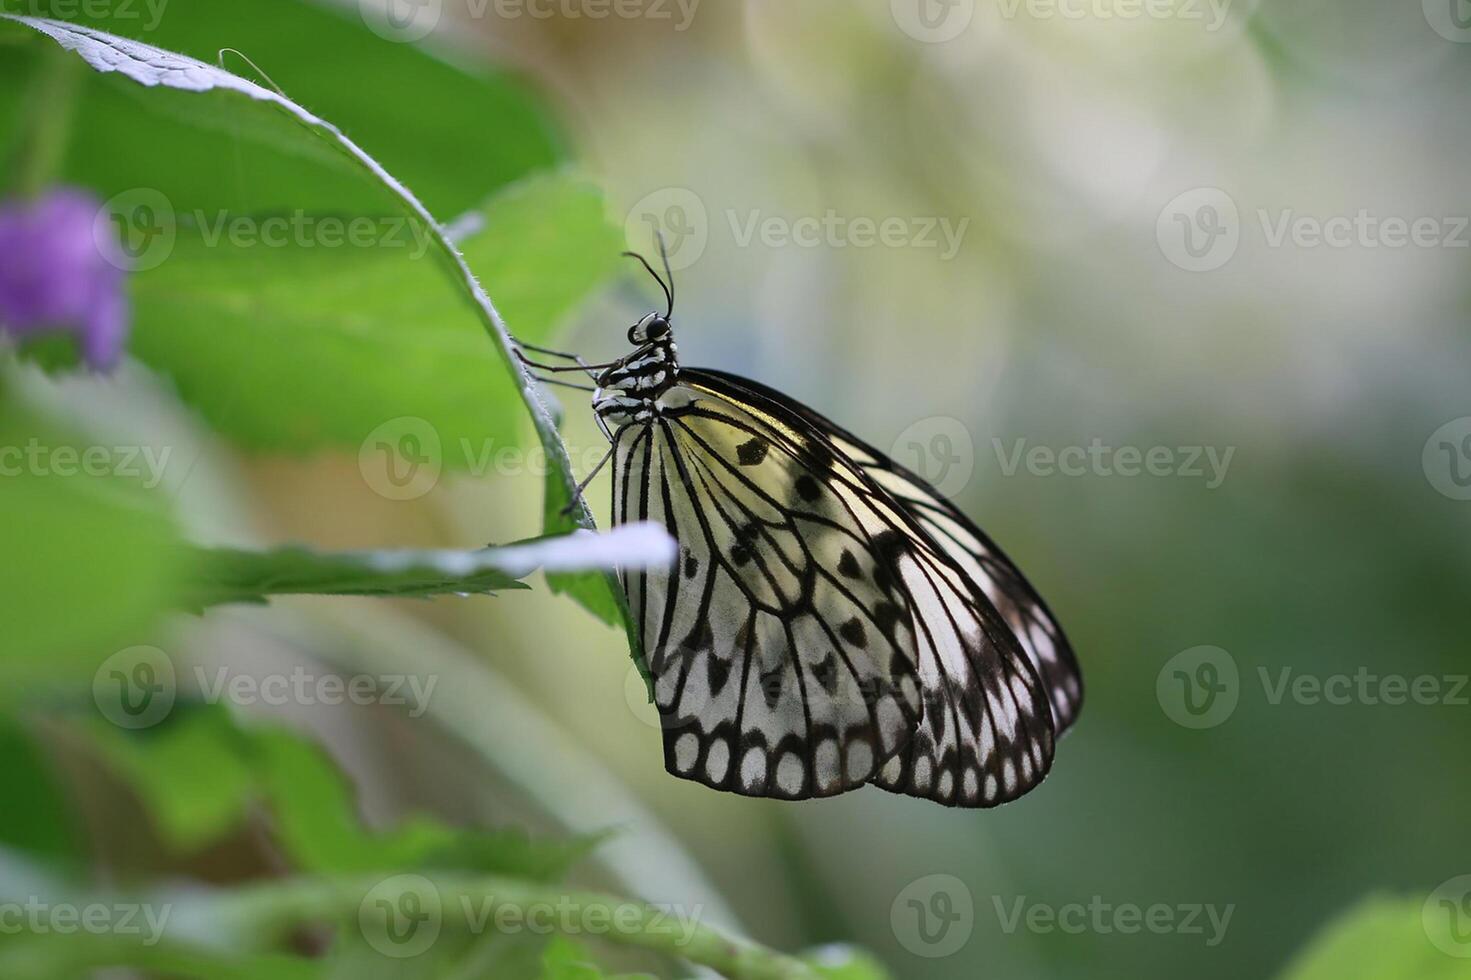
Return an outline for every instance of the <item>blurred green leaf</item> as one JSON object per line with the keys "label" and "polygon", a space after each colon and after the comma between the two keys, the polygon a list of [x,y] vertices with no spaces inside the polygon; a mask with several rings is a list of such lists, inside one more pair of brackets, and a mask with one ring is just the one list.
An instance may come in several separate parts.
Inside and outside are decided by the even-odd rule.
{"label": "blurred green leaf", "polygon": [[91,719],[88,728],[104,764],[134,790],[150,815],[162,840],[179,853],[191,853],[227,835],[239,822],[252,800],[256,780],[243,754],[244,742],[225,709],[217,706],[178,705],[166,721],[152,728],[133,731],[114,726],[101,719]]}
{"label": "blurred green leaf", "polygon": [[829,980],[890,980],[891,975],[883,965],[869,953],[855,947],[839,944],[832,944],[810,952],[803,957],[803,962],[814,968],[818,975]]}
{"label": "blurred green leaf", "polygon": [[418,597],[451,594],[490,594],[496,591],[529,588],[497,566],[496,548],[473,551],[372,551],[325,553],[302,547],[289,547],[260,552],[231,549],[209,549],[198,552],[198,571],[184,601],[192,608],[232,602],[263,602],[271,595],[306,594]]}
{"label": "blurred green leaf", "polygon": [[382,832],[364,828],[347,781],[321,747],[280,727],[238,724],[226,708],[215,704],[181,703],[161,724],[143,730],[127,730],[89,719],[87,728],[104,763],[139,794],[164,841],[180,852],[190,852],[228,834],[252,804],[263,803],[270,809],[278,842],[295,867],[307,872],[332,873],[450,869],[509,875],[532,881],[553,881],[596,846],[600,838],[534,841],[518,830],[455,829],[428,817],[413,816]]}
{"label": "blurred green leaf", "polygon": [[1425,900],[1381,897],[1365,901],[1322,930],[1296,958],[1282,975],[1282,980],[1464,980],[1471,977],[1471,959],[1453,956],[1433,944],[1425,928]]}
{"label": "blurred green leaf", "polygon": [[549,942],[543,954],[541,980],[602,980],[606,975],[591,959],[583,948],[566,937],[558,936]]}
{"label": "blurred green leaf", "polygon": [[554,880],[596,845],[597,839],[578,838],[567,841],[533,841],[517,830],[491,831],[451,828],[429,818],[413,817],[385,832],[375,832],[363,828],[346,781],[319,747],[280,729],[258,729],[253,736],[252,754],[273,812],[282,846],[302,870],[322,873],[447,868],[506,874],[538,881]]}
{"label": "blurred green leaf", "polygon": [[[222,0],[91,0],[84,4],[62,0],[4,0],[0,9],[75,22],[224,66],[269,87],[276,84],[295,101],[337,124],[412,189],[432,213],[447,218],[473,206],[499,187],[561,162],[564,140],[548,112],[526,84],[486,66],[462,67],[413,44],[391,43],[369,31],[355,4],[339,7],[296,0],[253,0],[249,5]],[[259,203],[317,208],[329,199],[339,207],[352,205],[327,168],[302,168],[300,154],[284,150],[250,154],[248,174],[212,167],[209,156],[253,136],[253,126],[232,118],[189,120],[186,109],[148,127],[148,140],[139,139],[134,127],[140,106],[87,99],[79,108],[72,149],[62,179],[113,193],[137,186],[164,189],[179,208],[237,206],[221,199],[221,183],[235,189],[279,187],[292,193]],[[202,141],[200,124],[214,131]]]}
{"label": "blurred green leaf", "polygon": [[[0,592],[7,614],[0,635],[0,663],[8,676],[1,702],[21,698],[32,682],[59,678],[88,679],[92,670],[117,648],[136,641],[175,601],[182,553],[178,534],[161,498],[119,471],[125,447],[93,447],[86,439],[61,432],[8,395],[4,378],[0,378],[0,523]],[[108,462],[100,468],[83,464],[98,454]]]}
{"label": "blurred green leaf", "polygon": [[177,946],[167,941],[153,946],[141,945],[129,938],[80,930],[63,934],[58,932],[9,936],[0,948],[0,975],[9,980],[64,980],[109,975],[101,971],[120,966],[131,966],[151,971],[150,976],[204,980],[318,980],[324,976],[320,962],[286,955],[228,953],[224,954]]}
{"label": "blurred green leaf", "polygon": [[0,771],[5,773],[7,805],[4,820],[0,822],[0,844],[22,851],[29,855],[54,860],[70,859],[76,855],[76,843],[65,802],[34,736],[14,719],[0,716]]}
{"label": "blurred green leaf", "polygon": [[583,531],[476,550],[389,550],[324,553],[299,546],[260,552],[231,549],[199,549],[192,555],[197,578],[187,599],[194,608],[221,602],[261,602],[268,595],[314,594],[416,597],[447,594],[481,594],[498,589],[526,588],[516,580],[541,567],[554,571],[619,567],[634,569],[669,562],[676,545],[662,527],[642,524],[616,528],[604,533]]}

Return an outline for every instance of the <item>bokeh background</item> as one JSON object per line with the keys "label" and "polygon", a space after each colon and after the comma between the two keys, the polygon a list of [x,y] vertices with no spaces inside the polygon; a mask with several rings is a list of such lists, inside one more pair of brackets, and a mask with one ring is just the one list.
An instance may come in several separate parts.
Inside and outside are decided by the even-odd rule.
{"label": "bokeh background", "polygon": [[[720,795],[663,773],[659,734],[620,633],[547,588],[457,600],[294,598],[154,621],[148,637],[174,657],[241,670],[415,671],[439,677],[439,694],[421,719],[387,707],[253,706],[314,734],[349,775],[370,823],[424,811],[452,824],[513,825],[546,835],[614,829],[573,878],[701,910],[705,918],[786,950],[855,942],[904,978],[1464,976],[1471,948],[1467,842],[1471,553],[1471,341],[1468,314],[1471,9],[1462,1],[1250,0],[691,0],[604,7],[592,1],[399,4],[390,23],[374,7],[168,1],[156,23],[92,12],[100,28],[210,60],[225,46],[252,58],[226,67],[273,84],[359,139],[447,222],[512,177],[570,170],[600,193],[615,247],[664,231],[676,271],[676,328],[684,360],[751,376],[802,399],[932,479],[1008,549],[1059,616],[1083,662],[1088,701],[1043,787],[1000,811],[954,811],[873,790],[799,806]],[[256,329],[298,373],[265,374],[250,394],[290,424],[300,399],[332,399],[311,376],[313,316],[277,323],[190,318],[186,303],[168,332],[138,325],[136,353],[108,380],[17,370],[14,388],[76,424],[177,446],[190,471],[170,481],[171,506],[196,540],[264,545],[466,547],[539,533],[545,468],[513,453],[407,501],[385,497],[348,431],[283,447],[226,433],[190,393],[227,374],[161,368],[145,347]],[[54,743],[82,865],[228,882],[258,872],[242,841],[179,854],[155,841],[130,792]],[[548,321],[547,336],[598,361],[621,353],[626,327],[658,301],[637,269],[611,266],[607,283]],[[268,155],[226,121],[196,171],[170,198],[277,207]],[[104,197],[147,183],[149,137],[100,110],[61,171]],[[602,445],[580,394],[562,398],[573,461],[585,473]],[[425,416],[409,394],[394,392],[359,417]],[[326,179],[296,185],[310,206],[340,206],[348,194]],[[1129,930],[1119,907],[1168,907],[1169,926]],[[496,95],[457,96],[447,75],[497,79]],[[587,492],[599,521],[607,519],[606,476]],[[532,445],[524,415],[501,441]],[[1437,943],[1438,887],[1453,931]],[[413,293],[382,298],[390,311],[414,308]],[[409,358],[427,390],[434,363]],[[558,242],[554,213],[536,234]]]}

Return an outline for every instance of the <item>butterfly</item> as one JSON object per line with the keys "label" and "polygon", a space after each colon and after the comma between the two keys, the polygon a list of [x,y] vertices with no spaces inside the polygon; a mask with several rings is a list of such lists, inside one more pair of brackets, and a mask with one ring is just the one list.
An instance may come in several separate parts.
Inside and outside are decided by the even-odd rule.
{"label": "butterfly", "polygon": [[[613,522],[657,521],[679,542],[678,557],[670,567],[621,572],[620,578],[651,674],[668,772],[726,792],[791,800],[833,796],[867,784],[955,807],[993,807],[1016,799],[1040,783],[1051,767],[1057,738],[1077,719],[1084,692],[1077,658],[1047,605],[997,545],[927,482],[822,415],[771,388],[723,371],[683,367],[673,333],[673,276],[664,254],[665,281],[643,257],[628,252],[657,280],[668,303],[664,313],[648,313],[627,332],[633,351],[608,363],[555,366],[520,358],[545,372],[586,371],[595,419],[610,443],[609,453],[578,488],[579,494],[611,458]],[[575,359],[574,355],[522,344],[539,353]]]}

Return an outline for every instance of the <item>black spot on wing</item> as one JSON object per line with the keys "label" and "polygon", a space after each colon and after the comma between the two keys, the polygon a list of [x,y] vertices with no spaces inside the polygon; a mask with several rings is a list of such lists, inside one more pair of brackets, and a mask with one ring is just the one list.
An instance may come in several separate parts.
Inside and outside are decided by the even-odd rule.
{"label": "black spot on wing", "polygon": [[755,466],[763,462],[767,454],[769,447],[768,443],[756,436],[737,447],[738,462],[743,466]]}
{"label": "black spot on wing", "polygon": [[890,602],[880,602],[874,609],[873,616],[875,623],[884,635],[893,641],[895,627],[901,620],[903,615],[898,606]]}
{"label": "black spot on wing", "polygon": [[866,646],[866,634],[862,622],[855,616],[843,623],[839,628],[839,634],[847,642],[855,647],[862,648]]}
{"label": "black spot on wing", "polygon": [[861,569],[854,555],[850,550],[844,549],[838,565],[839,571],[845,576],[851,579],[857,579],[861,578]]}
{"label": "black spot on wing", "polygon": [[821,495],[821,488],[817,481],[809,474],[804,473],[795,481],[795,489],[797,493],[804,501],[813,502],[819,499]]}
{"label": "black spot on wing", "polygon": [[896,530],[888,529],[875,536],[873,540],[873,546],[875,551],[886,564],[891,564],[904,554],[908,544],[903,535]]}
{"label": "black spot on wing", "polygon": [[686,578],[693,578],[697,575],[699,568],[699,559],[693,554],[686,549],[684,561],[684,574]]}
{"label": "black spot on wing", "polygon": [[837,663],[832,651],[828,651],[824,658],[812,668],[812,674],[822,688],[830,696],[835,695],[837,690],[839,675]]}
{"label": "black spot on wing", "polygon": [[731,663],[717,656],[712,649],[706,656],[708,690],[711,696],[718,696],[724,688],[729,678],[731,671]]}

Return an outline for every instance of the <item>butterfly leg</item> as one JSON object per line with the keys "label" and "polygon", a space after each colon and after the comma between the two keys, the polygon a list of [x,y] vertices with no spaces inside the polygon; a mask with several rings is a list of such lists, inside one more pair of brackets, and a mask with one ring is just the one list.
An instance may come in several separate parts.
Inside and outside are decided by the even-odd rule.
{"label": "butterfly leg", "polygon": [[614,446],[610,448],[587,476],[574,488],[571,500],[560,510],[560,516],[566,517],[571,513],[577,502],[583,499],[583,492],[586,488],[613,456]]}
{"label": "butterfly leg", "polygon": [[567,388],[596,393],[599,389],[590,385],[584,385],[541,376],[533,374],[532,377],[541,384],[553,385]]}
{"label": "butterfly leg", "polygon": [[556,373],[561,373],[582,371],[595,378],[595,370],[608,368],[618,365],[617,361],[598,364],[589,364],[579,358],[576,366],[565,365],[561,366],[549,365],[528,359],[518,348],[515,352],[518,359],[524,364],[534,369]]}

